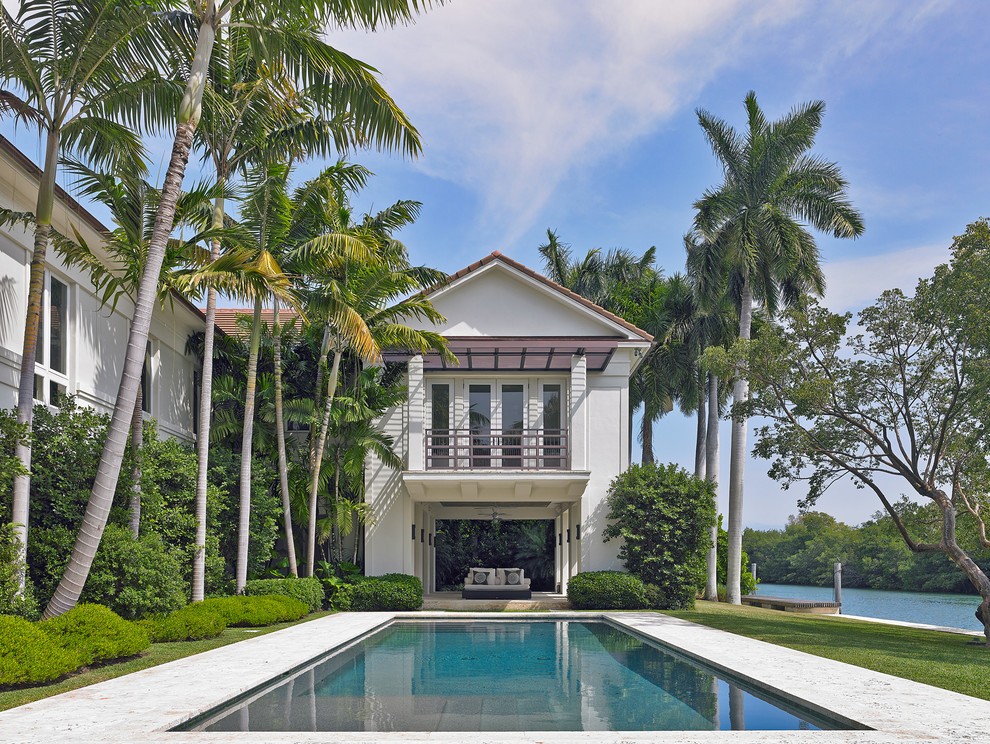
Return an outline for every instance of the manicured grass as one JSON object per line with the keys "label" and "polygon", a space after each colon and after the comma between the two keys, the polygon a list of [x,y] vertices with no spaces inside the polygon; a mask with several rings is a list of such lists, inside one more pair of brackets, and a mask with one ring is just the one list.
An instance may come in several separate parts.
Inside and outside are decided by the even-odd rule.
{"label": "manicured grass", "polygon": [[333,613],[328,611],[321,611],[307,616],[299,620],[258,628],[227,628],[216,638],[197,641],[162,643],[154,643],[138,657],[79,672],[52,684],[0,692],[0,710],[4,710],[41,699],[148,668],[202,652],[320,618]]}
{"label": "manicured grass", "polygon": [[832,617],[820,617],[749,607],[699,601],[694,611],[671,611],[666,614],[745,636],[984,699],[990,699],[990,685],[986,681],[990,670],[990,650],[984,646],[969,645],[974,638],[957,634],[908,628]]}

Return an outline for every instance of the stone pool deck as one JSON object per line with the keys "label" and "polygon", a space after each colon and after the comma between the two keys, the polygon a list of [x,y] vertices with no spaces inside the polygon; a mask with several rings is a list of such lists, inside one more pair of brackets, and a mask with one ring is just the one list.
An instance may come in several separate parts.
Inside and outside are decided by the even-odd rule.
{"label": "stone pool deck", "polygon": [[[312,743],[417,742],[488,744],[515,742],[639,744],[649,742],[708,744],[724,742],[771,744],[833,744],[839,742],[882,744],[913,742],[987,742],[990,738],[990,702],[731,634],[653,612],[601,613],[518,613],[494,618],[491,614],[419,612],[415,613],[350,613],[330,616],[16,708],[0,713],[0,741],[7,743],[48,744],[147,742],[166,744],[214,744],[238,742]],[[167,731],[201,713],[299,667],[316,656],[339,647],[397,617],[417,619],[491,620],[566,619],[590,620],[604,618],[763,689],[815,711],[825,712],[871,730],[833,731],[587,732],[349,732],[345,733],[307,732],[208,733]]]}

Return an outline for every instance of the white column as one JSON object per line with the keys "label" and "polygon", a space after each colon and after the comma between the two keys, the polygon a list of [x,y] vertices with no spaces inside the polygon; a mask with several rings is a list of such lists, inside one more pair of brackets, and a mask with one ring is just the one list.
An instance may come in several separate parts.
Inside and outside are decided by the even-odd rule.
{"label": "white column", "polygon": [[416,516],[416,511],[415,504],[409,496],[405,494],[403,500],[403,527],[402,544],[406,546],[402,551],[402,573],[415,574],[415,556],[416,540],[418,540],[418,535],[419,525],[416,523],[416,528],[415,540],[411,536],[411,526],[415,524]]}
{"label": "white column", "polygon": [[408,370],[408,406],[409,410],[408,443],[408,470],[413,471],[425,471],[425,428],[424,423],[426,404],[425,405],[426,391],[423,368],[424,364],[422,355],[416,355],[409,361]]}
{"label": "white column", "polygon": [[585,355],[574,355],[572,359],[571,368],[569,433],[571,466],[572,470],[588,470],[588,416],[587,387],[587,363]]}

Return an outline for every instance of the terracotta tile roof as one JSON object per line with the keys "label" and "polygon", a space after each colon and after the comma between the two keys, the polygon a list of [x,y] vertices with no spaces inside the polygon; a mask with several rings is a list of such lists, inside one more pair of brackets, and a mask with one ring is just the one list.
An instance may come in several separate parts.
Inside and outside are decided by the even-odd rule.
{"label": "terracotta tile roof", "polygon": [[[448,277],[448,284],[465,276],[494,261],[499,261],[539,282],[570,299],[575,301],[603,317],[623,327],[647,341],[653,341],[652,335],[596,304],[520,263],[513,260],[496,251]],[[424,291],[422,295],[428,295],[448,285],[444,284],[435,286]]]}
{"label": "terracotta tile roof", "polygon": [[[216,308],[215,324],[218,329],[229,335],[245,339],[249,336],[249,331],[237,323],[239,317],[253,318],[253,308],[242,309],[234,308]],[[282,308],[279,315],[280,323],[284,325],[289,319],[298,320],[298,314],[295,310]],[[262,309],[261,316],[262,325],[269,328],[273,322],[273,309]],[[205,314],[205,308],[199,310]],[[298,323],[294,324],[298,328]]]}

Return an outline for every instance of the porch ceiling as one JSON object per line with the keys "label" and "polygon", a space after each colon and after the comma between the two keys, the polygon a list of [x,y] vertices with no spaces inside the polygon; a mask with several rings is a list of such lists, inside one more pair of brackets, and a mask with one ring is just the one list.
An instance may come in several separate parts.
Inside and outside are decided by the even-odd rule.
{"label": "porch ceiling", "polygon": [[582,471],[492,472],[477,473],[432,471],[420,472],[404,471],[402,475],[403,481],[411,497],[417,501],[458,503],[489,502],[529,504],[542,506],[551,503],[569,503],[579,500],[583,494],[590,478],[590,472]]}
{"label": "porch ceiling", "polygon": [[[588,371],[603,371],[608,364],[622,339],[609,337],[599,338],[568,338],[546,337],[517,338],[499,337],[452,337],[447,338],[449,348],[459,359],[459,366],[450,365],[436,353],[424,353],[424,370],[431,371],[452,369],[459,372],[470,371],[529,371],[535,373],[549,371],[566,372],[571,370],[572,355],[585,355]],[[390,349],[382,352],[386,361],[406,361],[414,352],[403,349]]]}

